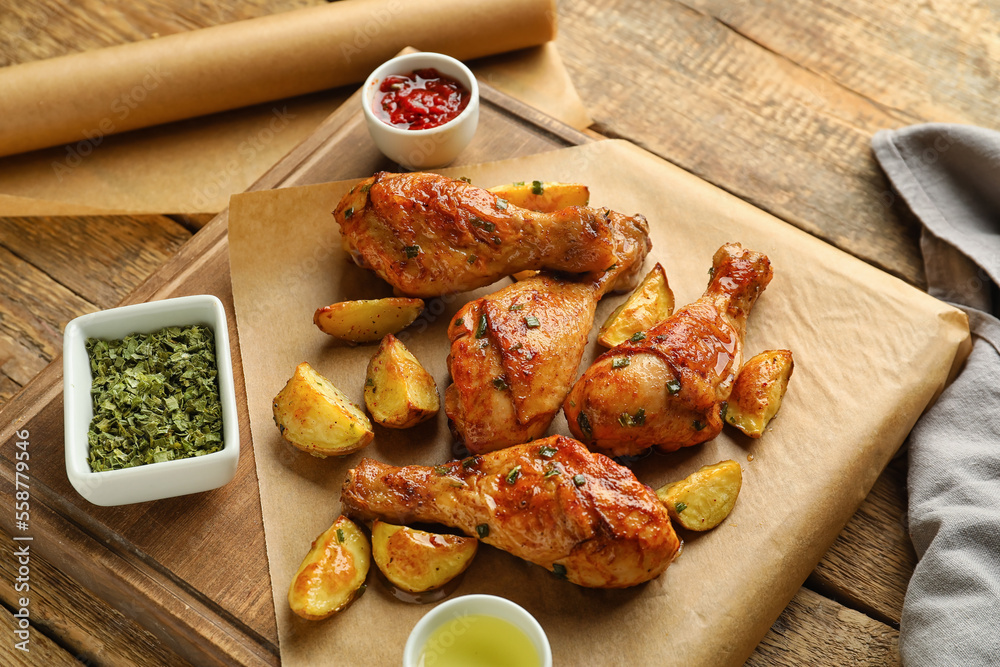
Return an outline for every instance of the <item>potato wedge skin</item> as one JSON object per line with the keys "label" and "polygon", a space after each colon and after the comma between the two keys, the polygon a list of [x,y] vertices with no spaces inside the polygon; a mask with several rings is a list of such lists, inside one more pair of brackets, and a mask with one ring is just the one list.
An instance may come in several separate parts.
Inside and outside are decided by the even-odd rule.
{"label": "potato wedge skin", "polygon": [[598,342],[607,347],[614,347],[672,315],[675,303],[673,293],[669,285],[665,271],[661,264],[657,263],[625,301],[609,316],[599,330]]}
{"label": "potato wedge skin", "polygon": [[376,520],[372,526],[372,556],[380,570],[391,583],[402,590],[412,593],[422,593],[442,587],[467,569],[478,550],[478,539],[453,535],[437,534],[391,524]]}
{"label": "potato wedge skin", "polygon": [[386,334],[367,367],[364,395],[365,404],[372,418],[376,423],[389,428],[406,428],[411,427],[434,416],[440,408],[440,400],[435,380],[404,345],[393,334]]}
{"label": "potato wedge skin", "polygon": [[335,303],[315,310],[314,322],[320,330],[336,338],[353,343],[362,343],[379,341],[387,334],[400,332],[417,318],[424,309],[424,302],[420,298],[391,297],[382,299],[347,301]]}
{"label": "potato wedge skin", "polygon": [[371,552],[367,537],[356,524],[344,516],[340,516],[329,529],[316,538],[292,579],[288,594],[288,604],[294,613],[307,620],[322,620],[343,609],[359,595],[370,568]]}
{"label": "potato wedge skin", "polygon": [[519,207],[541,212],[554,212],[572,206],[588,206],[590,197],[589,189],[586,185],[566,183],[533,181],[507,184],[491,188],[488,190],[509,203]]}
{"label": "potato wedge skin", "polygon": [[753,357],[746,362],[741,369],[727,403],[724,420],[753,438],[760,438],[769,422],[775,415],[779,409],[794,367],[792,353],[787,350],[768,350]]}
{"label": "potato wedge skin", "polygon": [[671,519],[685,528],[695,531],[706,531],[715,527],[727,517],[734,507],[742,485],[742,470],[738,462],[729,460],[705,466],[681,481],[665,485],[656,491],[657,495],[666,506]]}
{"label": "potato wedge skin", "polygon": [[343,455],[359,450],[371,442],[374,436],[371,424],[367,416],[327,379],[314,370],[306,361],[297,366],[294,373],[285,386],[275,397],[272,404],[274,420],[284,438],[294,446],[320,458]]}

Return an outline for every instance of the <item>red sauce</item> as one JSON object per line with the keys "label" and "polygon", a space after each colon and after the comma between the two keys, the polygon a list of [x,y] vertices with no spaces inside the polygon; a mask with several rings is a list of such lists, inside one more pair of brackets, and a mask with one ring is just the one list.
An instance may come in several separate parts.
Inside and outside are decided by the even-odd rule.
{"label": "red sauce", "polygon": [[436,127],[456,118],[467,106],[471,97],[469,91],[457,81],[432,68],[416,70],[409,74],[388,76],[382,81],[373,103],[373,109],[377,118],[390,125],[401,129],[420,130]]}

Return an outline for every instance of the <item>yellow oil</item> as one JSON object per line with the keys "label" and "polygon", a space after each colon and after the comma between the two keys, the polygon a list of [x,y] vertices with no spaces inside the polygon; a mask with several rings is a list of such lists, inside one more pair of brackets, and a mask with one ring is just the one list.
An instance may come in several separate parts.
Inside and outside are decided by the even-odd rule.
{"label": "yellow oil", "polygon": [[425,644],[418,663],[418,667],[540,667],[541,661],[534,644],[530,638],[512,623],[492,616],[482,615],[465,615],[446,622],[432,633]]}

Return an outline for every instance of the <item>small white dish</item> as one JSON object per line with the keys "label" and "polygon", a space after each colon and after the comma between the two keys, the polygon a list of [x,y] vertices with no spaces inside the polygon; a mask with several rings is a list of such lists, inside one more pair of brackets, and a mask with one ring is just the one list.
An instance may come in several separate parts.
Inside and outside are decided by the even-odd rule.
{"label": "small white dish", "polygon": [[[442,167],[452,162],[471,141],[478,125],[479,109],[479,88],[475,75],[461,62],[444,54],[421,52],[396,57],[382,64],[367,79],[362,90],[362,107],[369,132],[378,149],[389,158],[407,169],[416,170]],[[391,126],[377,117],[373,107],[375,96],[383,80],[388,76],[409,74],[415,70],[433,67],[442,74],[455,79],[471,93],[468,105],[457,117],[437,127],[418,130],[403,129]]]}
{"label": "small white dish", "polygon": [[[114,506],[155,500],[211,490],[228,483],[235,475],[239,457],[239,430],[226,315],[222,302],[213,295],[198,295],[163,300],[115,308],[87,314],[70,321],[65,328],[63,352],[65,461],[67,474],[72,486],[89,502],[102,506]],[[223,449],[201,456],[149,464],[114,471],[92,472],[88,462],[88,432],[93,413],[91,396],[92,378],[86,343],[88,338],[119,339],[132,333],[150,333],[168,326],[206,325],[214,331],[223,424]]]}
{"label": "small white dish", "polygon": [[[536,651],[539,667],[552,667],[552,657],[551,648],[544,630],[533,616],[514,602],[498,596],[476,594],[457,597],[439,604],[421,618],[412,630],[404,649],[403,667],[424,667],[433,664],[441,657],[436,651],[445,651],[460,643],[462,635],[468,631],[470,617],[483,616],[493,617],[511,624],[528,638]],[[443,628],[444,634],[435,638],[435,632]],[[429,645],[429,640],[435,644]]]}

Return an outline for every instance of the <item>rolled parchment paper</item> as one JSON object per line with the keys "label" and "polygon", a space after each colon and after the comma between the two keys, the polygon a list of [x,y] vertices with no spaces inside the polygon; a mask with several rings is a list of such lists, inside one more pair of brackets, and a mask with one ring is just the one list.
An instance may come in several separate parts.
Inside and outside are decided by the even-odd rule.
{"label": "rolled parchment paper", "polygon": [[8,67],[0,70],[0,156],[67,143],[97,141],[106,135],[270,101],[363,81],[374,68],[406,46],[441,52],[464,60],[538,45],[555,38],[555,0],[347,0],[128,44]]}

